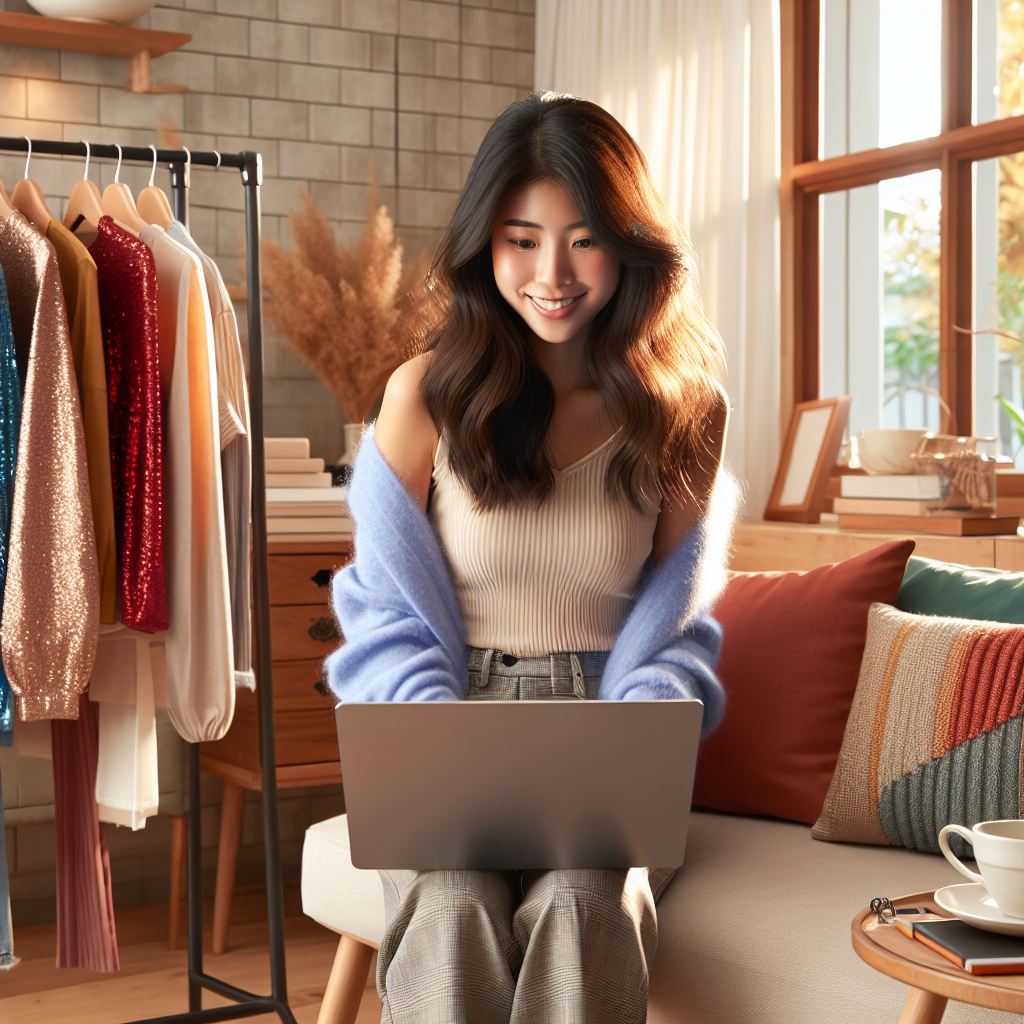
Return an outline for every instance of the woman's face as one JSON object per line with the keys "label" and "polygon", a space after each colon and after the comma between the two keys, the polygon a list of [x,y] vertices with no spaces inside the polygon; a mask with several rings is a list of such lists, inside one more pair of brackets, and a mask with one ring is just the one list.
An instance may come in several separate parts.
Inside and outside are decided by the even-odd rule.
{"label": "woman's face", "polygon": [[540,339],[555,344],[568,341],[586,330],[617,289],[621,264],[597,244],[570,195],[557,183],[546,181],[531,185],[510,199],[499,211],[492,230],[492,254],[495,279],[500,293]]}

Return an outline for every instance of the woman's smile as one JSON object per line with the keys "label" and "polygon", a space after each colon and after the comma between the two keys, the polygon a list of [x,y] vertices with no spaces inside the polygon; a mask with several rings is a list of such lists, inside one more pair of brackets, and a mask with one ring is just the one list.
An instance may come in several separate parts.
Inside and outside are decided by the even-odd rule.
{"label": "woman's smile", "polygon": [[530,299],[540,314],[549,319],[562,319],[568,316],[578,308],[580,301],[587,292],[582,292],[576,295],[563,298],[550,299],[524,292],[526,298]]}

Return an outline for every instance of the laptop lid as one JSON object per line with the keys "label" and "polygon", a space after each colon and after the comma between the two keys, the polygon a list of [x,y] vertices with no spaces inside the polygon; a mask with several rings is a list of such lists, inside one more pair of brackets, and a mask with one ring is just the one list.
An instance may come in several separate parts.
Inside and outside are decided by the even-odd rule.
{"label": "laptop lid", "polygon": [[486,869],[676,867],[683,861],[703,705],[695,699],[645,702],[565,701],[482,701],[338,704],[336,717],[353,865],[371,869]]}

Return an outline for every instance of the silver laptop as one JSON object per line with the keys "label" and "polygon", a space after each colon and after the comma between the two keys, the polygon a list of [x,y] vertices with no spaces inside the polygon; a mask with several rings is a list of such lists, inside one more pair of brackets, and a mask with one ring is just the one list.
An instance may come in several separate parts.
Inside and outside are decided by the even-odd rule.
{"label": "silver laptop", "polygon": [[544,701],[349,703],[337,705],[336,717],[353,865],[369,869],[489,869],[675,867],[683,862],[703,706],[697,699],[646,702]]}

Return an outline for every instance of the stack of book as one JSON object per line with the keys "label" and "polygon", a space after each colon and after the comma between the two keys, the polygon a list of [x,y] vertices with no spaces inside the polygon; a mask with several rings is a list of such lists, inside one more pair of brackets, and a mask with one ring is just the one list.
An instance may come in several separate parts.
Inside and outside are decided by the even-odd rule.
{"label": "stack of book", "polygon": [[932,533],[956,536],[986,535],[1016,533],[1024,512],[1024,473],[997,473],[997,508],[995,517],[988,510],[928,512],[940,499],[938,476],[897,475],[889,476],[845,475],[840,478],[840,496],[833,499],[833,512],[838,514],[840,529],[870,529],[905,532]]}
{"label": "stack of book", "polygon": [[345,500],[345,490],[331,486],[331,473],[325,470],[323,459],[311,458],[308,438],[265,438],[267,525],[269,539],[277,541],[330,542],[351,539],[354,526]]}

